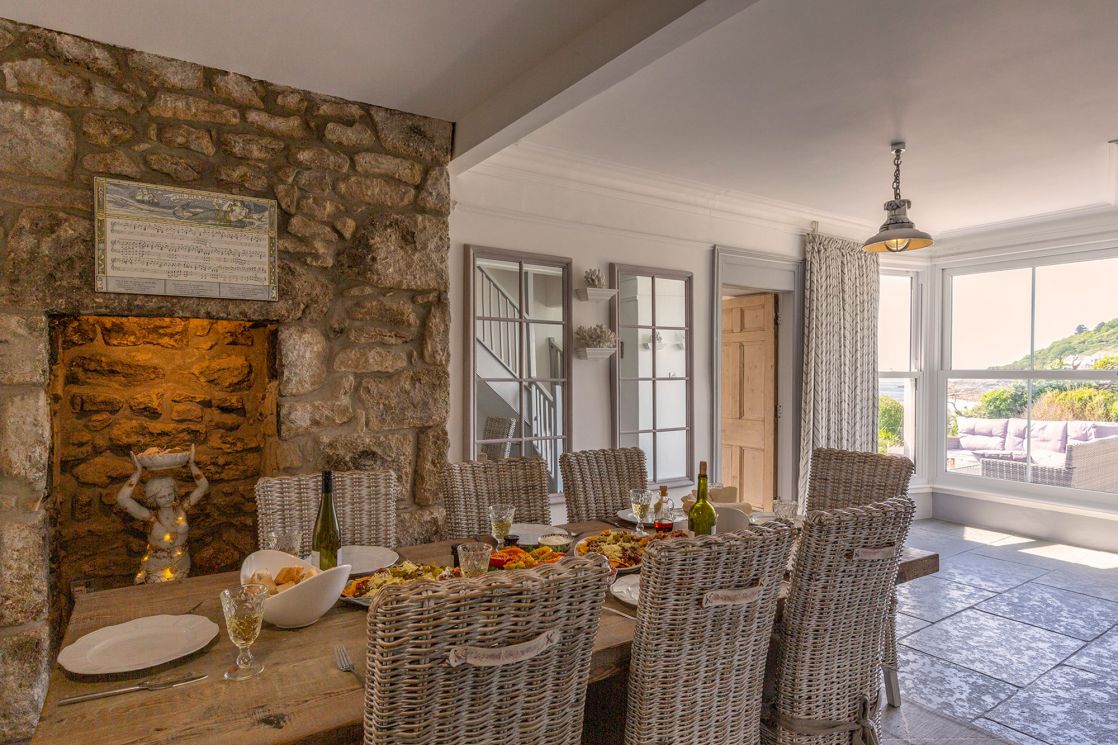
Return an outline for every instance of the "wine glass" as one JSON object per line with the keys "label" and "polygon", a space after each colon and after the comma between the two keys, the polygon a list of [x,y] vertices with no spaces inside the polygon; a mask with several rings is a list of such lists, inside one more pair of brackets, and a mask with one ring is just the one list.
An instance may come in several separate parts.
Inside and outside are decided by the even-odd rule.
{"label": "wine glass", "polygon": [[235,666],[227,670],[224,675],[224,679],[241,681],[253,678],[263,672],[264,665],[253,658],[250,649],[259,634],[262,622],[264,603],[268,596],[267,587],[259,584],[248,584],[240,587],[223,590],[220,597],[230,639],[239,648]]}
{"label": "wine glass", "polygon": [[505,539],[510,532],[515,512],[515,506],[507,504],[493,504],[489,506],[488,511],[491,529],[491,533],[498,542],[498,548],[504,548],[505,543]]}
{"label": "wine glass", "polygon": [[644,529],[644,523],[648,517],[653,496],[653,492],[647,490],[633,489],[629,492],[631,507],[636,519],[636,535],[641,536],[649,535]]}
{"label": "wine glass", "polygon": [[793,522],[795,522],[798,515],[798,503],[793,501],[778,500],[773,503],[775,517]]}

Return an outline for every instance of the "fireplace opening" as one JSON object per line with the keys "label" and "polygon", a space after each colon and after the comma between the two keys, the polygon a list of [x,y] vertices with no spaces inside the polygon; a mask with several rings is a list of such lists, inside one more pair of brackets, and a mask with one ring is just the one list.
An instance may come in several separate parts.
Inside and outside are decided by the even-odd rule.
{"label": "fireplace opening", "polygon": [[[255,482],[267,469],[276,431],[274,325],[258,322],[202,319],[89,316],[59,316],[51,319],[52,494],[50,499],[53,597],[65,604],[76,585],[92,590],[134,583],[147,547],[151,527],[116,505],[118,493],[135,469],[129,455],[149,448],[196,449],[196,462],[209,483],[209,491],[187,513],[191,576],[235,569],[256,544]],[[144,491],[155,477],[172,476],[181,499],[186,499],[195,485],[188,467],[167,472],[145,473],[133,495],[137,502],[154,508],[153,493],[167,484]]]}

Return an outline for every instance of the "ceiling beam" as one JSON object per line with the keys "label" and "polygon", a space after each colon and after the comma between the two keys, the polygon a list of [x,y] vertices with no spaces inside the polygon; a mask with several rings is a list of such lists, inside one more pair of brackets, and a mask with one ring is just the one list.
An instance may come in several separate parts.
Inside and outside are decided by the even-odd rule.
{"label": "ceiling beam", "polygon": [[455,155],[450,165],[451,173],[461,173],[650,64],[690,40],[754,4],[758,0],[625,0],[591,26],[544,60],[480,103],[455,123]]}

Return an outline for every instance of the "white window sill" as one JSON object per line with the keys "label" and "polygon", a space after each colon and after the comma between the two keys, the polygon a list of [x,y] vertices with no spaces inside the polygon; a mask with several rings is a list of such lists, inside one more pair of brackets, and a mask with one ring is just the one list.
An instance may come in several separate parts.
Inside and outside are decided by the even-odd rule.
{"label": "white window sill", "polygon": [[[932,492],[1019,507],[1052,511],[1066,514],[1118,522],[1118,504],[1115,505],[1115,509],[1106,509],[1098,506],[1075,504],[1063,501],[1054,501],[1042,495],[1033,496],[1029,495],[1009,494],[989,489],[945,484],[932,485],[928,490]],[[1118,503],[1118,495],[1110,495],[1113,500]]]}

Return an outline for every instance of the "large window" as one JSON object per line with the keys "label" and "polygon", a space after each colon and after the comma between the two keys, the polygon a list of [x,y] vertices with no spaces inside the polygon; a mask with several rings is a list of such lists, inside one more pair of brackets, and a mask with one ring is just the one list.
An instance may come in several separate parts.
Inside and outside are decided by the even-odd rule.
{"label": "large window", "polygon": [[878,449],[881,453],[901,454],[915,460],[915,441],[918,385],[920,376],[919,309],[919,284],[916,274],[883,271],[880,277],[880,297],[878,326],[879,398]]}
{"label": "large window", "polygon": [[541,457],[547,462],[551,491],[560,491],[558,456],[568,448],[570,361],[566,352],[570,343],[570,259],[475,247],[467,247],[468,276],[472,278],[466,293],[470,344],[468,348],[467,420],[470,457],[482,454],[493,460],[511,457]]}
{"label": "large window", "polygon": [[611,264],[611,279],[618,292],[614,302],[613,327],[618,336],[619,348],[614,362],[615,386],[614,439],[618,447],[640,447],[646,454],[649,480],[657,483],[678,484],[693,481],[692,358],[692,273]]}
{"label": "large window", "polygon": [[956,270],[945,273],[948,315],[945,325],[946,409],[946,468],[949,472],[1118,494],[1118,297],[1113,288],[1118,273],[1118,258],[1091,258],[1066,263],[1020,265],[994,270]]}

